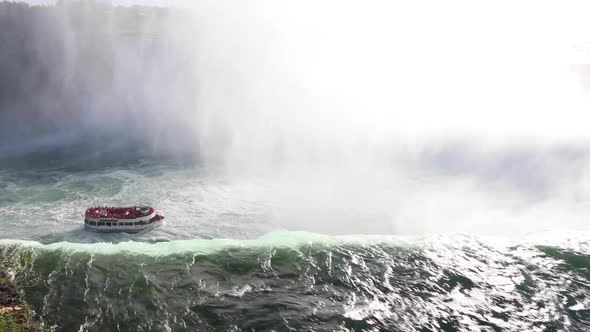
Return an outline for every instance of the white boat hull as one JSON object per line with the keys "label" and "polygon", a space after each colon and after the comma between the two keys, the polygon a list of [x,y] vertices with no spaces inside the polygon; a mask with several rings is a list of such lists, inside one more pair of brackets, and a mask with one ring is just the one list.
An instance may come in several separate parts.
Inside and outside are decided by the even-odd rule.
{"label": "white boat hull", "polygon": [[155,217],[157,214],[155,211],[149,215],[141,217],[139,217],[131,219],[121,219],[115,218],[101,217],[99,218],[85,217],[86,220],[94,222],[123,222],[127,221],[132,222],[147,222],[151,219]]}
{"label": "white boat hull", "polygon": [[159,221],[141,225],[142,224],[131,226],[113,226],[111,223],[111,226],[95,226],[85,223],[84,225],[86,230],[98,233],[137,233],[161,227],[164,221]]}
{"label": "white boat hull", "polygon": [[149,230],[160,227],[163,223],[165,218],[160,211],[158,211],[146,204],[137,206],[121,207],[107,207],[109,206],[93,207],[87,209],[84,215],[84,226],[86,230],[99,233],[118,233],[122,232],[129,233],[136,233]]}

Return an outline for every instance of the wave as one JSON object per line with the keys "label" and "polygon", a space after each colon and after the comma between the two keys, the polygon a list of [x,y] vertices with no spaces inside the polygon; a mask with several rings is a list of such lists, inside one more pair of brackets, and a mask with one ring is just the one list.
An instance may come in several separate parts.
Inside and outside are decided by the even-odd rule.
{"label": "wave", "polygon": [[7,265],[11,276],[23,288],[26,299],[43,325],[55,327],[55,331],[194,330],[301,330],[318,331],[341,330],[481,330],[588,329],[590,320],[588,277],[589,259],[587,235],[573,233],[561,235],[559,246],[541,246],[533,243],[551,243],[550,237],[537,234],[526,242],[461,235],[442,235],[415,237],[359,235],[355,236],[331,236],[295,231],[275,231],[255,240],[201,239],[151,243],[134,242],[85,244],[65,242],[43,244],[34,241],[0,240],[0,262]]}
{"label": "wave", "polygon": [[66,252],[97,253],[108,255],[123,253],[153,256],[159,256],[183,253],[210,253],[229,248],[295,248],[307,245],[320,245],[324,246],[345,245],[357,246],[374,245],[411,246],[419,243],[421,238],[417,237],[411,237],[376,235],[346,235],[336,236],[324,235],[301,231],[289,231],[283,230],[269,233],[257,239],[249,240],[223,239],[205,239],[177,240],[153,243],[130,241],[115,243],[100,242],[96,243],[85,243],[61,242],[45,244],[36,241],[9,239],[0,239],[0,247],[17,247],[51,251],[57,250]]}
{"label": "wave", "polygon": [[290,248],[295,249],[307,246],[329,247],[340,246],[360,247],[367,246],[379,246],[403,248],[416,248],[430,245],[441,246],[461,246],[466,243],[483,244],[495,247],[505,247],[517,245],[555,247],[590,254],[590,231],[535,232],[521,238],[512,238],[493,236],[479,236],[464,234],[409,235],[327,235],[301,231],[276,230],[266,234],[256,239],[234,239],[224,238],[212,239],[166,240],[155,242],[144,242],[136,241],[81,243],[65,241],[50,243],[42,243],[37,241],[13,239],[0,239],[0,248],[17,247],[24,249],[33,249],[45,251],[59,251],[73,253],[83,253],[109,255],[122,254],[129,254],[151,256],[160,256],[189,253],[206,254],[232,248],[255,249],[282,248]]}

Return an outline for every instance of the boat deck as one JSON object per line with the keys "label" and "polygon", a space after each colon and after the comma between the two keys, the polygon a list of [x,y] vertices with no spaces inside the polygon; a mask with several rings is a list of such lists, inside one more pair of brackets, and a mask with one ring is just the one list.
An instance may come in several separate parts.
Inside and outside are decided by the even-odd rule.
{"label": "boat deck", "polygon": [[85,217],[97,219],[101,218],[114,219],[134,219],[149,216],[155,212],[154,208],[150,207],[147,211],[142,211],[139,206],[121,207],[109,207],[106,206],[102,207],[94,207],[87,209],[85,213]]}

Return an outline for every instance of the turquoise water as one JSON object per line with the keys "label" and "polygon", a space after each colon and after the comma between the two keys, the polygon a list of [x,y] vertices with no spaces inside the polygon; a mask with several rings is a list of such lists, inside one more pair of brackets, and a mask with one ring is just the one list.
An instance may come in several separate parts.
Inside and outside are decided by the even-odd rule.
{"label": "turquoise water", "polygon": [[[281,205],[281,190],[287,182],[272,183],[253,179],[237,179],[210,173],[203,168],[157,163],[138,162],[131,165],[86,170],[49,167],[32,170],[7,169],[0,171],[0,260],[20,287],[36,318],[52,331],[300,331],[440,331],[458,331],[587,330],[590,326],[590,244],[588,233],[577,231],[547,232],[535,231],[523,236],[445,233],[396,234],[393,227],[380,235],[359,235],[364,223],[379,222],[381,213],[360,213],[370,205],[359,203],[360,208],[338,210],[323,201],[329,212],[310,219],[310,214],[320,209],[301,205],[307,213],[293,215],[302,223],[285,222],[297,209],[292,205]],[[160,229],[138,235],[116,234],[103,235],[83,231],[81,214],[87,206],[107,204],[126,204],[130,202],[149,202],[166,213],[167,223]],[[334,230],[323,235],[312,232],[314,222]],[[357,228],[345,229],[343,225],[357,217]]]}
{"label": "turquoise water", "polygon": [[0,258],[11,266],[16,281],[24,287],[25,297],[42,323],[57,331],[127,331],[292,330],[419,331],[584,330],[588,328],[590,313],[588,307],[590,255],[565,247],[581,243],[571,239],[558,246],[510,243],[489,239],[483,240],[468,236],[416,238],[350,236],[343,237],[284,231],[271,233],[257,240],[179,240],[162,243],[75,244],[64,242],[45,245],[32,241],[0,240]]}

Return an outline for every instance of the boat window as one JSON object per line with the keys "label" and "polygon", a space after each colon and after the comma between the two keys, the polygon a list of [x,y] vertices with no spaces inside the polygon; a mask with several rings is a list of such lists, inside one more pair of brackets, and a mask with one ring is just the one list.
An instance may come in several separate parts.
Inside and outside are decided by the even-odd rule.
{"label": "boat window", "polygon": [[95,226],[97,225],[97,223],[93,221],[89,221],[89,224]]}
{"label": "boat window", "polygon": [[111,222],[106,222],[106,226],[111,226]]}

